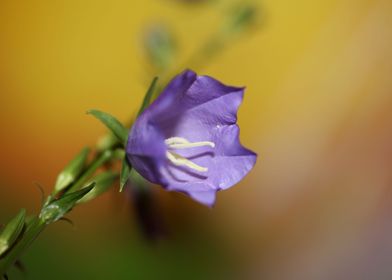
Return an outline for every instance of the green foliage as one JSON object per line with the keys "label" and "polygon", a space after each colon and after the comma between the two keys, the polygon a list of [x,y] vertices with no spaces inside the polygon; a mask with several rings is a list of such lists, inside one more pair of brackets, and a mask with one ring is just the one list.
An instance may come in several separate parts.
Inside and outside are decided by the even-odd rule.
{"label": "green foliage", "polygon": [[101,121],[113,134],[117,137],[121,144],[126,145],[128,134],[128,129],[125,128],[116,118],[109,114],[98,110],[89,110],[87,113],[92,115]]}

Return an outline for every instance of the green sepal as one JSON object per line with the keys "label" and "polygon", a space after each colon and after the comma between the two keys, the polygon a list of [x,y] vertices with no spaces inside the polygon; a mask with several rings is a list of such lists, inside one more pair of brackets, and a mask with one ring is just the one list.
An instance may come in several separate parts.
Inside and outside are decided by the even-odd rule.
{"label": "green sepal", "polygon": [[105,172],[100,174],[96,176],[93,180],[95,183],[95,187],[77,202],[78,203],[84,203],[96,198],[97,197],[106,192],[114,183],[118,178],[119,177],[118,173],[115,173],[111,171],[107,171]]}
{"label": "green sepal", "polygon": [[65,168],[58,176],[57,179],[54,189],[54,194],[56,194],[61,191],[63,190],[76,180],[83,170],[85,166],[90,150],[89,148],[84,148]]}
{"label": "green sepal", "polygon": [[6,225],[2,232],[0,236],[0,256],[1,256],[11,247],[21,234],[25,224],[26,213],[26,209],[21,209],[19,213]]}
{"label": "green sepal", "polygon": [[142,104],[140,108],[137,116],[138,116],[150,105],[156,86],[158,81],[158,77],[155,77],[152,81],[143,99],[143,100]]}
{"label": "green sepal", "polygon": [[124,188],[130,177],[130,172],[131,174],[132,167],[126,156],[126,154],[124,150],[122,149],[116,149],[114,152],[114,154],[115,158],[121,160],[122,162],[120,177],[120,192],[122,192]]}
{"label": "green sepal", "polygon": [[92,182],[87,186],[77,191],[66,194],[60,198],[51,202],[42,209],[39,217],[43,222],[47,224],[55,222],[61,218],[74,207],[76,203],[91,191],[95,186],[95,182]]}
{"label": "green sepal", "polygon": [[102,122],[113,134],[117,137],[121,144],[125,145],[127,141],[128,133],[128,129],[123,126],[116,118],[109,114],[98,110],[89,110],[87,113],[92,115]]}
{"label": "green sepal", "polygon": [[124,156],[122,163],[121,173],[120,178],[120,192],[122,192],[129,179],[131,175],[132,167],[128,160],[126,156]]}

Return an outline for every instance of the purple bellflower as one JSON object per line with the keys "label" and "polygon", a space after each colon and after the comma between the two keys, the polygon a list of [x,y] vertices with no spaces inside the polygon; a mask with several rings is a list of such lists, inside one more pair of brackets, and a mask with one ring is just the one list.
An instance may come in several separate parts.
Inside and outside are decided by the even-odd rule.
{"label": "purple bellflower", "polygon": [[229,188],[240,181],[253,167],[256,161],[256,154],[242,146],[239,141],[239,128],[237,124],[237,112],[243,98],[244,88],[227,86],[208,76],[198,76],[194,72],[187,70],[175,77],[152,104],[137,118],[130,132],[126,149],[127,156],[133,167],[145,178],[151,182],[161,185],[167,190],[185,193],[198,202],[210,206],[214,204],[217,191],[224,190]]}

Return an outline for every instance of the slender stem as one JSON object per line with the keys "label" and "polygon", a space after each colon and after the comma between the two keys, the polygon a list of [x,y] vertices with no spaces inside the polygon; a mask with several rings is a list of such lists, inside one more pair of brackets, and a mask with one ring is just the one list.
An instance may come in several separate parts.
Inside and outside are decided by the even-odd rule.
{"label": "slender stem", "polygon": [[[26,229],[21,238],[10,250],[3,258],[0,258],[0,277],[5,274],[10,267],[19,259],[21,255],[38,236],[46,227],[48,225],[44,221],[37,217],[35,217],[27,224]],[[116,153],[111,150],[107,150],[99,154],[96,158],[88,167],[84,172],[80,178],[66,191],[69,192],[76,190],[82,187],[91,176],[102,166],[111,159],[115,157]],[[51,196],[49,196],[47,200],[51,200]]]}

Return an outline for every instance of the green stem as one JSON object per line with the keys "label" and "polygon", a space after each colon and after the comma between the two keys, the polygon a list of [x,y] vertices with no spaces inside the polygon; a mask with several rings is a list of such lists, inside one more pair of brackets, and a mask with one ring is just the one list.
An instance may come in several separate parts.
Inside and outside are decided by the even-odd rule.
{"label": "green stem", "polygon": [[[21,238],[9,252],[2,258],[0,258],[0,277],[5,274],[10,267],[19,259],[21,255],[37,237],[45,228],[47,225],[44,221],[37,217],[36,217],[28,223],[25,231]],[[97,157],[88,167],[84,172],[80,178],[67,190],[67,193],[76,190],[80,189],[93,174],[101,167],[107,162],[116,156],[116,153],[111,150],[107,150],[100,153]],[[51,200],[51,196],[49,196],[47,200]]]}
{"label": "green stem", "polygon": [[44,222],[38,218],[34,218],[27,226],[26,230],[21,239],[11,250],[4,258],[0,259],[0,277],[5,274],[10,267],[18,260],[20,256],[29,246],[37,237],[43,230],[46,226]]}

